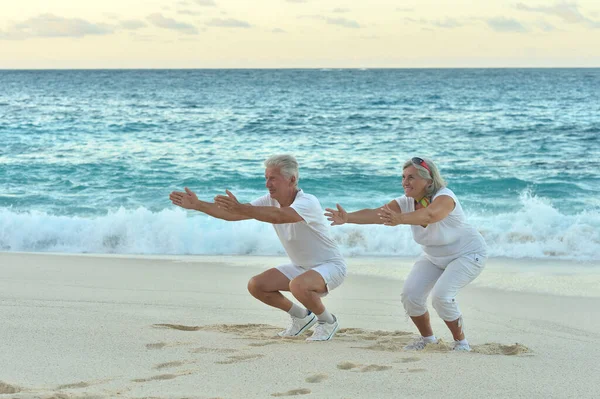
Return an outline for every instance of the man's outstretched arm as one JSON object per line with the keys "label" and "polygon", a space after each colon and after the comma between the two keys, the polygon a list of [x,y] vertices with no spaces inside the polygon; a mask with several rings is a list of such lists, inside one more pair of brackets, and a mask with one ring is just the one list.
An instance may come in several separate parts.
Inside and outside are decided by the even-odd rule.
{"label": "man's outstretched arm", "polygon": [[215,197],[215,204],[222,209],[224,209],[233,214],[241,215],[264,222],[275,224],[294,223],[300,222],[304,220],[293,208],[289,207],[278,208],[273,206],[254,206],[250,204],[241,204],[233,194],[226,189],[227,196],[222,196],[222,195]]}
{"label": "man's outstretched arm", "polygon": [[229,221],[234,221],[250,219],[251,217],[236,213],[231,212],[223,208],[219,208],[217,204],[204,201],[198,199],[197,195],[186,187],[184,192],[173,191],[170,195],[169,198],[174,205],[187,209],[196,210],[204,213],[213,217]]}

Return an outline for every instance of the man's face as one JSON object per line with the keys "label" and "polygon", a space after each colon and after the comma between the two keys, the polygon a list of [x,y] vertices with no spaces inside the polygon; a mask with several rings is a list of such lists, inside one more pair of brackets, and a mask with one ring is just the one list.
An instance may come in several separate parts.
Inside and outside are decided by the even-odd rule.
{"label": "man's face", "polygon": [[283,176],[280,172],[279,168],[271,167],[267,167],[265,171],[266,187],[269,191],[271,197],[277,200],[280,198],[284,198],[294,189],[294,185],[293,178],[287,178]]}

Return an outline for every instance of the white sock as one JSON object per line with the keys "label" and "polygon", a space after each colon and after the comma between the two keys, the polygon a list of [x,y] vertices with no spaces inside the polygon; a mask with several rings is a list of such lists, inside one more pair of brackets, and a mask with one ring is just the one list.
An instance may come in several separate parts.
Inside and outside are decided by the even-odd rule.
{"label": "white sock", "polygon": [[437,343],[437,339],[434,334],[430,336],[426,337],[423,337],[424,341],[427,343]]}
{"label": "white sock", "polygon": [[324,312],[318,315],[317,316],[317,317],[319,321],[323,321],[327,323],[332,324],[335,322],[335,318],[329,311],[325,310]]}
{"label": "white sock", "polygon": [[302,318],[306,317],[309,313],[309,311],[305,308],[298,306],[297,304],[292,302],[292,305],[291,309],[287,312],[292,316],[298,318]]}
{"label": "white sock", "polygon": [[468,340],[467,342],[466,338],[462,340],[455,340],[456,343],[460,345],[468,345]]}

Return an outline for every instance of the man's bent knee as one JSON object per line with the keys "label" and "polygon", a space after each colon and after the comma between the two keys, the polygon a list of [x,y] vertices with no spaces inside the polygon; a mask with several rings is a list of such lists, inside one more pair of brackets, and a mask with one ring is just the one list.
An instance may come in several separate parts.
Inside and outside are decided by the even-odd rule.
{"label": "man's bent knee", "polygon": [[289,288],[294,296],[301,295],[305,294],[311,291],[321,294],[327,292],[327,287],[324,278],[317,272],[311,270],[297,277],[290,281]]}
{"label": "man's bent knee", "polygon": [[261,291],[261,287],[260,280],[256,277],[258,276],[254,276],[248,281],[247,288],[250,293],[254,296],[258,295]]}
{"label": "man's bent knee", "polygon": [[249,281],[247,286],[250,293],[255,297],[264,293],[283,291],[289,291],[289,284],[290,280],[280,271],[276,269],[269,269],[269,270],[253,277]]}
{"label": "man's bent knee", "polygon": [[291,280],[289,286],[290,292],[295,296],[304,294],[309,291],[309,285],[304,280],[299,278],[294,278],[296,279]]}

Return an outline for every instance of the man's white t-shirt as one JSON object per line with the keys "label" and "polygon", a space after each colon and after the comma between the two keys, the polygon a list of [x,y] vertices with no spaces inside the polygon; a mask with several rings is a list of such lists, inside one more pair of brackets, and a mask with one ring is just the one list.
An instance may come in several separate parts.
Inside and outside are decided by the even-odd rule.
{"label": "man's white t-shirt", "polygon": [[[304,220],[296,223],[272,224],[285,250],[294,265],[309,269],[322,264],[332,262],[345,264],[336,243],[329,237],[329,227],[318,199],[312,195],[299,190],[291,206]],[[268,194],[252,201],[251,206],[271,206],[281,208],[280,204]]]}
{"label": "man's white t-shirt", "polygon": [[[468,224],[463,210],[455,194],[449,188],[442,188],[432,197],[432,202],[438,197],[443,195],[451,197],[454,201],[455,207],[449,215],[440,221],[430,224],[426,228],[419,225],[411,225],[412,233],[416,242],[422,246],[426,257],[433,263],[439,266],[445,266],[453,260],[465,255],[474,254],[486,256],[486,244],[480,233],[472,226]],[[395,199],[403,213],[415,211],[415,202],[413,198],[402,196]]]}

